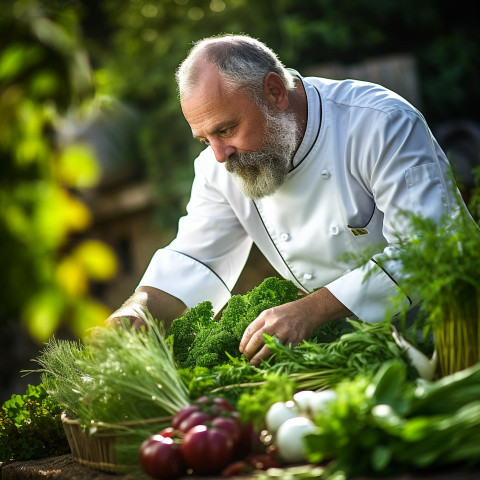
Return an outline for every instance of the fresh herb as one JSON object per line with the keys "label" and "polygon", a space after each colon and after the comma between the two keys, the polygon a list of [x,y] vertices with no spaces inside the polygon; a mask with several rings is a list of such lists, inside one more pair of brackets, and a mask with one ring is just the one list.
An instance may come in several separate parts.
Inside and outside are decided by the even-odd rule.
{"label": "fresh herb", "polygon": [[174,320],[167,334],[173,339],[173,350],[179,368],[193,368],[197,366],[211,368],[228,362],[228,356],[239,357],[240,353],[238,347],[244,332],[247,327],[262,311],[300,298],[297,287],[291,281],[280,279],[276,277],[269,277],[245,295],[238,295],[232,296],[218,321],[214,320],[212,307],[210,302],[204,302],[193,308],[180,318]]}
{"label": "fresh herb", "polygon": [[113,423],[148,419],[172,415],[189,402],[188,391],[178,372],[174,361],[170,343],[165,340],[163,326],[148,316],[147,321],[147,329],[136,330],[125,321],[123,326],[118,328],[99,328],[84,346],[74,342],[58,341],[52,340],[47,346],[37,360],[41,367],[42,377],[52,398],[65,407],[72,418],[77,419],[85,426],[93,422]]}
{"label": "fresh herb", "polygon": [[171,346],[165,339],[163,325],[158,323],[149,315],[146,329],[137,330],[125,322],[123,328],[107,328],[98,330],[88,346],[92,354],[79,362],[79,366],[91,380],[82,397],[83,408],[78,412],[81,423],[87,423],[93,420],[105,422],[116,422],[138,420],[172,415],[189,403],[188,392],[178,373],[173,357]]}
{"label": "fresh herb", "polygon": [[29,384],[24,395],[15,394],[0,407],[0,463],[7,463],[11,461],[17,461],[43,458],[49,456],[65,454],[70,450],[64,433],[61,421],[62,407],[53,401],[48,395],[43,385],[34,386]]}
{"label": "fresh herb", "polygon": [[55,402],[62,406],[66,414],[70,418],[77,418],[77,412],[83,408],[82,403],[82,396],[87,389],[90,378],[80,366],[80,362],[91,355],[91,351],[83,346],[80,342],[76,342],[65,340],[59,340],[54,338],[49,340],[40,354],[34,361],[40,365],[42,374],[42,384]]}
{"label": "fresh herb", "polygon": [[262,384],[268,371],[252,366],[245,357],[238,358],[227,355],[230,362],[210,368],[202,367],[196,367],[192,369],[181,369],[180,373],[188,386],[191,398],[195,399],[203,395],[207,395],[211,393],[220,394],[235,404],[240,394],[244,392],[246,388],[254,387],[258,384]]}
{"label": "fresh herb", "polygon": [[392,336],[391,325],[387,322],[371,324],[357,320],[348,320],[354,330],[345,334],[331,343],[317,343],[309,341],[305,341],[294,348],[284,345],[275,338],[265,335],[266,346],[273,352],[273,356],[269,362],[269,371],[288,375],[297,382],[299,389],[321,389],[328,388],[346,379],[353,378],[358,375],[376,371],[387,361],[398,358],[408,364],[409,379],[418,377],[416,370],[407,363],[406,354],[396,343]]}
{"label": "fresh herb", "polygon": [[369,375],[375,373],[388,361],[398,360],[405,364],[409,380],[417,378],[418,374],[414,367],[410,365],[405,351],[399,347],[393,338],[391,326],[387,323],[370,324],[360,321],[349,320],[350,331],[331,343],[318,343],[311,341],[306,341],[292,349],[282,344],[276,338],[265,335],[266,344],[274,353],[270,359],[262,361],[260,367],[254,367],[243,357],[239,359],[231,357],[229,363],[209,369],[197,367],[190,370],[183,370],[182,374],[186,380],[193,398],[212,392],[226,397],[233,402],[246,418],[254,421],[258,425],[271,404],[289,394],[291,384],[298,390],[316,390],[330,388],[347,379],[352,379],[359,375]]}
{"label": "fresh herb", "polygon": [[324,323],[317,328],[312,336],[308,341],[319,343],[330,343],[338,339],[344,334],[354,330],[347,318],[342,318]]}
{"label": "fresh herb", "polygon": [[404,280],[401,287],[408,291],[415,292],[422,300],[420,308],[432,329],[442,375],[447,375],[472,365],[480,360],[480,284],[479,280],[480,264],[480,229],[465,209],[460,209],[455,216],[445,216],[438,222],[411,214],[406,214],[411,226],[411,234],[409,240],[398,236],[398,247],[393,253],[393,258],[401,262]]}

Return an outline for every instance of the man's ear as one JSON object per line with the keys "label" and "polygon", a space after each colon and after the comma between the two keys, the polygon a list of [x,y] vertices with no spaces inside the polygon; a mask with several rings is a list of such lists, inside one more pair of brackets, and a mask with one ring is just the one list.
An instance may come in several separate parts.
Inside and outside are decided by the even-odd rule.
{"label": "man's ear", "polygon": [[265,76],[263,86],[263,93],[265,101],[274,108],[278,109],[280,111],[284,111],[289,107],[289,102],[287,90],[280,76],[275,73],[271,72]]}

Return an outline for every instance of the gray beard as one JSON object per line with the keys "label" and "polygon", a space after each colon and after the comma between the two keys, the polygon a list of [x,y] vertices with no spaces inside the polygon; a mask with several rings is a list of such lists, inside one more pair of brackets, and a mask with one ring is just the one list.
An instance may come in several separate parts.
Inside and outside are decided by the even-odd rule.
{"label": "gray beard", "polygon": [[295,114],[288,112],[273,112],[265,107],[261,107],[265,117],[265,138],[259,151],[250,151],[232,154],[225,163],[226,170],[234,176],[244,196],[253,199],[257,199],[272,195],[284,182],[292,166],[292,161],[300,136],[300,129],[297,123]]}

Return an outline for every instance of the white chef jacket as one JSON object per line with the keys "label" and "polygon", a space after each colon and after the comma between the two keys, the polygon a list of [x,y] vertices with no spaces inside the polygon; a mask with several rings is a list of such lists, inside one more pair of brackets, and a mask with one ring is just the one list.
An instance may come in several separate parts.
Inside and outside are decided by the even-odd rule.
{"label": "white chef jacket", "polygon": [[376,84],[351,80],[338,81],[311,77],[302,79],[307,96],[308,114],[305,136],[293,160],[293,167],[282,186],[271,196],[254,201],[242,196],[234,179],[216,159],[211,148],[207,147],[195,161],[195,176],[186,215],[180,219],[177,237],[169,244],[155,253],[139,285],[156,287],[180,299],[190,308],[205,300],[211,300],[216,313],[225,305],[248,257],[253,242],[282,277],[290,280],[307,293],[323,285],[355,315],[368,322],[383,321],[391,312],[391,298],[401,292],[407,306],[416,303],[411,292],[402,292],[399,265],[395,261],[377,263],[375,257],[358,268],[354,259],[341,258],[347,252],[360,255],[369,246],[378,246],[377,253],[387,255],[396,239],[395,232],[404,233],[407,226],[398,209],[437,219],[445,212],[453,213],[458,207],[451,183],[448,162],[420,113],[400,96]]}

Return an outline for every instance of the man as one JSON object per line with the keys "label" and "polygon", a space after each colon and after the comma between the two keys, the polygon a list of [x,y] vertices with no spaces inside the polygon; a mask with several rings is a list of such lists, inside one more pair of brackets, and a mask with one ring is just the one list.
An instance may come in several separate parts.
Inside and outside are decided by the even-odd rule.
{"label": "man", "polygon": [[[211,300],[217,313],[226,303],[254,242],[281,276],[291,280],[308,295],[297,301],[265,311],[246,329],[239,350],[255,365],[270,354],[263,341],[263,334],[276,335],[283,343],[295,345],[312,334],[319,324],[353,314],[369,322],[383,321],[391,307],[391,297],[402,291],[398,263],[388,260],[396,234],[406,231],[407,225],[399,210],[411,211],[438,220],[444,212],[453,214],[458,205],[450,180],[448,161],[430,132],[421,114],[399,96],[377,85],[350,80],[337,81],[320,78],[303,78],[296,72],[287,70],[272,51],[260,42],[246,36],[227,35],[203,40],[197,43],[176,73],[182,110],[194,137],[208,145],[195,161],[195,177],[186,216],[180,220],[178,235],[170,245],[156,252],[135,293],[107,322],[111,323],[124,316],[141,325],[145,307],[168,325],[188,308],[204,300]],[[368,247],[376,247],[376,255],[359,267],[343,253],[361,254]],[[412,292],[402,292],[405,305],[413,305]]]}

